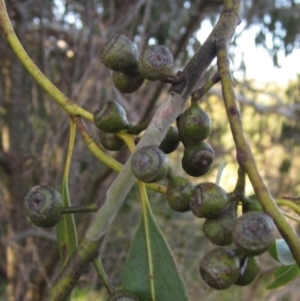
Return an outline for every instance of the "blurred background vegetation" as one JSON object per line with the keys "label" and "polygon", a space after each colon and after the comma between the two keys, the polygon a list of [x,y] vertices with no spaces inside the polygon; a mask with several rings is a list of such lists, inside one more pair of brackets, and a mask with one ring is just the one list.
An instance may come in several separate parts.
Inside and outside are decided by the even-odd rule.
{"label": "blurred background vegetation", "polygon": [[[84,1],[58,0],[34,0],[10,1],[6,2],[8,12],[18,37],[29,54],[42,71],[71,99],[92,113],[102,98],[115,99],[125,108],[130,122],[135,124],[151,117],[166,95],[168,85],[157,82],[146,82],[139,91],[131,95],[120,94],[112,85],[110,71],[99,61],[99,53],[107,38],[116,33],[123,33],[136,42],[139,51],[149,44],[161,44],[169,47],[176,61],[176,70],[181,70],[200,45],[197,33],[207,36],[210,32],[201,32],[202,24],[209,22],[214,25],[221,10],[223,1],[199,0],[124,0],[88,0]],[[0,300],[19,301],[32,301],[39,300],[58,272],[58,254],[55,242],[55,229],[47,230],[37,228],[26,219],[22,202],[27,189],[38,184],[47,184],[59,189],[61,182],[68,140],[68,118],[61,108],[56,105],[28,75],[8,45],[3,35],[0,35],[0,248]],[[237,84],[236,90],[246,134],[254,153],[260,171],[275,199],[284,196],[299,197],[300,191],[300,123],[300,74],[287,84],[261,83],[247,77],[247,62],[235,58],[240,37],[254,26],[259,26],[254,43],[265,48],[278,68],[280,52],[289,55],[300,46],[300,28],[299,23],[300,1],[244,0],[240,34],[234,38],[230,51],[232,63],[235,67],[233,74]],[[213,247],[203,236],[201,229],[203,221],[194,217],[191,213],[174,213],[168,207],[164,196],[149,191],[150,199],[156,217],[170,245],[185,280],[191,301],[202,300],[210,301],[217,300],[299,300],[300,279],[283,288],[271,291],[265,289],[272,279],[272,274],[277,264],[265,254],[261,256],[262,270],[258,279],[246,288],[234,287],[222,292],[212,290],[203,283],[198,271],[199,259]],[[69,183],[70,196],[73,205],[103,202],[106,190],[117,175],[90,154],[80,136],[78,134],[71,169]],[[229,192],[235,185],[237,170],[234,145],[223,106],[220,86],[216,85],[204,98],[202,104],[213,120],[213,131],[208,140],[215,149],[216,159],[210,172],[199,179],[189,178],[196,183],[215,180],[218,167],[224,160],[227,164],[220,184]],[[140,205],[136,188],[132,188],[101,248],[101,257],[110,280],[117,286],[121,283],[123,269],[130,243],[140,216]],[[93,268],[89,266],[73,294],[75,300],[100,299],[106,295]],[[169,157],[176,175],[187,176],[180,167],[183,147]],[[80,238],[93,216],[89,214],[75,215]],[[121,152],[110,154],[123,164],[130,153],[124,148]],[[203,79],[203,83],[213,75],[217,66],[212,66]],[[87,124],[91,132],[98,141],[98,132],[93,124]],[[257,70],[260,74],[265,72],[264,66],[258,65]],[[251,186],[247,184],[247,195],[252,193]]]}

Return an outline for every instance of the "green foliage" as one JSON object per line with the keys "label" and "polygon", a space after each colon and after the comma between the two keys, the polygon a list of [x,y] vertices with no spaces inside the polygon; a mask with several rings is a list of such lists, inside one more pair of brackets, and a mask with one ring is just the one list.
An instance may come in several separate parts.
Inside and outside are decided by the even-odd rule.
{"label": "green foliage", "polygon": [[[61,264],[61,268],[65,265],[75,250],[78,244],[77,235],[74,218],[73,214],[64,214],[59,222],[56,229],[57,233],[57,240],[58,248],[60,256]],[[69,147],[63,180],[61,187],[61,192],[63,204],[66,207],[70,207],[71,205],[69,194],[68,181],[69,175],[69,171],[74,143],[76,130],[74,122],[70,122],[70,130]]]}
{"label": "green foliage", "polygon": [[268,285],[267,289],[275,289],[285,285],[292,281],[299,276],[300,272],[299,267],[291,253],[289,247],[284,239],[278,239],[270,246],[269,251],[270,254],[274,259],[282,264],[274,273],[273,275],[275,279],[272,283]]}
{"label": "green foliage", "polygon": [[270,255],[277,261],[281,263],[283,265],[291,265],[295,263],[295,260],[290,251],[289,247],[284,239],[276,239],[274,243],[270,246],[268,252],[269,250]]}
{"label": "green foliage", "polygon": [[187,301],[188,299],[184,283],[182,277],[177,268],[171,251],[163,235],[156,222],[149,206],[147,205],[134,237],[128,257],[123,277],[122,287],[132,292],[142,300],[146,301],[157,300],[180,300]]}
{"label": "green foliage", "polygon": [[292,264],[294,265],[283,266],[279,267],[274,274],[274,278],[275,278],[274,282],[267,286],[268,289],[275,289],[283,286],[294,280],[295,278],[299,276],[300,272],[299,266],[296,264]]}

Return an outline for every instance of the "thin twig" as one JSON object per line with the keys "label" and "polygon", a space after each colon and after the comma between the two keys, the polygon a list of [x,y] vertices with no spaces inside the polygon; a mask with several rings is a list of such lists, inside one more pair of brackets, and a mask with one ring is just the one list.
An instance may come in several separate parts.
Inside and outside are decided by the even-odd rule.
{"label": "thin twig", "polygon": [[[227,115],[229,121],[232,134],[236,146],[237,156],[237,160],[239,164],[246,172],[253,186],[255,193],[263,208],[263,210],[273,218],[276,225],[281,234],[288,244],[295,259],[300,266],[300,240],[287,222],[277,206],[262,178],[259,172],[250,147],[246,140],[243,129],[241,118],[234,91],[234,83],[232,79],[229,64],[228,44],[230,43],[232,37],[228,37],[225,32],[222,37],[221,35],[216,41],[218,64],[218,69],[220,74],[224,101]],[[228,23],[230,19],[235,19],[235,13],[230,10],[225,11],[228,15]]]}

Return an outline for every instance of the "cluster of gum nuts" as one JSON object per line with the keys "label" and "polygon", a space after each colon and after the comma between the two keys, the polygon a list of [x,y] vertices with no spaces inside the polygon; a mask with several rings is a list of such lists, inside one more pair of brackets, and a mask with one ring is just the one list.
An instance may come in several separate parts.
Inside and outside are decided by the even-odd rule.
{"label": "cluster of gum nuts", "polygon": [[[209,116],[201,107],[198,101],[192,101],[191,106],[177,118],[177,128],[172,126],[159,147],[151,145],[141,148],[133,154],[131,162],[132,171],[138,180],[148,183],[157,182],[166,176],[168,180],[166,198],[171,208],[176,211],[183,212],[191,210],[196,217],[205,218],[203,225],[203,233],[212,243],[221,247],[204,256],[200,264],[200,273],[207,284],[216,289],[226,289],[233,284],[240,285],[248,285],[255,279],[259,272],[259,261],[257,255],[265,252],[274,240],[275,227],[271,218],[262,211],[257,201],[251,200],[254,205],[249,206],[250,199],[245,197],[241,200],[233,193],[227,193],[219,186],[213,183],[202,183],[196,186],[186,179],[178,177],[171,173],[166,155],[176,150],[181,140],[184,146],[184,152],[181,163],[182,167],[187,174],[193,177],[198,177],[207,173],[213,161],[215,154],[211,145],[204,141],[211,132],[211,120]],[[116,88],[125,93],[130,93],[134,90],[131,86],[136,82],[135,77],[140,79],[136,89],[141,87],[143,79],[154,80],[161,80],[172,75],[173,61],[171,53],[166,47],[157,45],[150,46],[143,50],[138,58],[134,45],[126,36],[116,35],[105,46],[101,56],[102,62],[109,68],[113,70],[112,80]],[[112,134],[121,130],[130,131],[133,127],[128,123],[124,109],[120,107],[120,128],[109,129],[105,126],[114,124],[119,117],[110,113],[104,105],[94,113],[94,122],[101,131]],[[237,218],[237,204],[242,200],[243,210],[243,215]],[[124,80],[115,80],[122,78],[132,78],[131,85]],[[101,123],[110,114],[110,121],[105,125]],[[233,244],[234,248],[223,248]],[[111,106],[119,107],[119,103]]]}
{"label": "cluster of gum nuts", "polygon": [[[207,113],[201,108],[198,101],[192,101],[191,105],[177,118],[177,127],[171,126],[162,142],[159,146],[149,145],[141,148],[134,152],[131,161],[132,172],[138,180],[147,183],[158,182],[167,176],[168,182],[166,196],[167,202],[172,209],[179,212],[191,211],[196,217],[204,218],[203,231],[208,240],[220,247],[205,255],[200,264],[200,273],[205,282],[214,289],[226,289],[233,285],[247,285],[254,281],[260,270],[259,265],[258,255],[266,251],[275,239],[274,235],[275,229],[272,219],[262,211],[257,200],[244,197],[241,199],[233,193],[227,193],[218,185],[208,182],[195,185],[188,180],[173,174],[169,167],[168,154],[176,150],[181,141],[184,146],[184,152],[181,163],[182,167],[187,174],[193,177],[199,177],[208,172],[213,161],[215,154],[211,145],[204,141],[211,132],[211,120]],[[112,79],[114,85],[121,93],[133,93],[141,87],[145,79],[152,81],[157,80],[162,80],[171,76],[174,66],[172,54],[166,47],[158,45],[152,45],[143,50],[139,56],[133,42],[124,35],[116,35],[109,40],[102,50],[101,59],[105,66],[113,70]],[[94,113],[94,122],[100,132],[100,141],[103,147],[111,151],[120,150],[125,143],[114,134],[120,131],[125,131],[136,136],[145,128],[131,125],[128,121],[124,108],[117,102],[113,100],[103,100],[99,107]],[[36,186],[27,193],[25,200],[25,206],[27,214],[32,222],[41,227],[53,227],[60,219],[62,205],[59,194],[52,188],[48,186]],[[122,296],[129,300],[137,300],[136,297],[118,292],[115,299],[111,296],[109,300],[119,300]],[[237,218],[237,205],[242,202],[243,214]]]}

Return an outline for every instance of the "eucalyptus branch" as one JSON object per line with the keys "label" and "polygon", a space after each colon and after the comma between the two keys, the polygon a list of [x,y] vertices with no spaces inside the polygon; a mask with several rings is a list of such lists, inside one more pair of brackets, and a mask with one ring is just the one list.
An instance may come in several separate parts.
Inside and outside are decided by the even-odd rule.
{"label": "eucalyptus branch", "polygon": [[280,197],[284,200],[289,200],[295,202],[296,202],[300,201],[300,197],[297,197],[285,196]]}
{"label": "eucalyptus branch", "polygon": [[149,126],[150,122],[150,120],[147,120],[139,124],[135,125],[130,125],[127,130],[128,133],[132,135],[137,135],[141,133],[143,131]]}
{"label": "eucalyptus branch", "polygon": [[282,214],[286,217],[300,224],[300,219],[295,217],[292,215],[282,210],[281,209]]}
{"label": "eucalyptus branch", "polygon": [[[179,92],[178,85],[172,86],[166,100],[157,111],[136,148],[137,150],[146,145],[159,145],[173,122],[182,111],[185,102],[191,92],[195,87],[204,72],[210,64],[216,55],[216,48],[215,41],[218,35],[222,36],[226,30],[226,36],[232,36],[236,25],[239,21],[239,13],[241,1],[225,1],[223,11],[219,20],[215,28],[207,40],[202,46],[184,69],[183,74],[187,84],[181,87]],[[113,221],[117,212],[135,181],[131,171],[130,163],[131,157],[124,166],[124,167],[108,190],[105,203],[97,213],[95,218],[87,230],[84,241],[79,244],[79,249],[84,242],[87,254],[84,254],[76,252],[62,272],[47,293],[45,300],[59,301],[63,301],[73,288],[81,274],[77,272],[71,280],[68,275],[70,275],[77,264],[78,258],[81,254],[80,262],[82,263],[87,260],[91,260],[91,254],[94,244],[100,244],[106,234],[109,227]],[[231,9],[235,18],[231,18],[232,22],[227,22],[228,15],[227,11]],[[65,284],[58,281],[65,277],[70,280]],[[60,291],[59,297],[53,298],[53,292]]]}
{"label": "eucalyptus branch", "polygon": [[296,204],[294,202],[282,199],[283,200],[278,200],[277,199],[276,204],[280,206],[285,206],[291,209],[295,212],[300,216],[300,207]]}
{"label": "eucalyptus branch", "polygon": [[240,22],[240,18],[241,0],[224,0],[223,8],[219,19],[216,25],[211,33],[207,39],[195,54],[191,60],[183,71],[184,76],[187,80],[187,85],[182,95],[185,100],[192,92],[195,88],[202,76],[204,72],[209,66],[213,60],[216,56],[216,45],[215,41],[224,36],[227,36],[230,40],[234,33],[236,27]]}
{"label": "eucalyptus branch", "polygon": [[99,209],[97,204],[88,204],[90,205],[74,206],[66,207],[62,207],[61,212],[61,214],[80,213],[96,212]]}
{"label": "eucalyptus branch", "polygon": [[[98,143],[94,140],[89,131],[86,125],[81,117],[75,117],[73,118],[88,148],[93,155],[105,164],[112,169],[117,172],[121,171],[123,167],[123,165],[111,157],[106,153],[104,151]],[[165,194],[166,192],[166,187],[156,183],[147,183],[146,186],[151,189],[157,192]],[[123,139],[124,139],[124,136],[128,135],[128,134],[121,132],[116,135]]]}
{"label": "eucalyptus branch", "polygon": [[[98,256],[99,248],[103,240],[95,241],[91,241],[85,238],[84,238],[74,252],[70,260],[66,264],[59,274],[52,286],[48,291],[44,299],[44,300],[63,301],[69,296],[75,284],[88,264],[90,262],[94,260]],[[74,279],[76,280],[74,284]]]}
{"label": "eucalyptus branch", "polygon": [[[237,104],[234,89],[234,84],[230,72],[228,52],[228,45],[231,39],[225,32],[223,36],[216,40],[217,49],[218,67],[221,79],[222,89],[226,111],[234,141],[236,146],[237,156],[237,160],[239,164],[246,172],[251,182],[255,192],[262,206],[264,211],[272,217],[278,229],[283,237],[287,242],[296,261],[300,266],[300,241],[281,213],[258,171],[257,166],[250,147],[246,140],[244,133],[239,110]],[[230,10],[226,12],[234,18],[235,13]]]}
{"label": "eucalyptus branch", "polygon": [[[182,111],[184,105],[191,92],[194,90],[202,75],[216,56],[216,46],[215,41],[226,33],[227,38],[232,36],[236,25],[239,21],[239,13],[241,1],[233,1],[225,0],[223,11],[217,24],[212,32],[206,41],[196,53],[183,71],[184,84],[173,85],[166,100],[157,111],[151,122],[137,146],[136,150],[146,145],[159,145],[173,122]],[[85,266],[96,257],[99,247],[105,236],[110,225],[114,219],[117,212],[135,181],[131,171],[129,159],[107,192],[106,202],[98,211],[94,220],[89,227],[83,239],[64,268],[60,273],[56,280],[46,295],[45,300],[51,300],[55,301],[64,300],[69,294],[82,273]],[[60,106],[73,118],[86,141],[90,150],[93,149],[97,154],[97,147],[86,130],[77,125],[80,118],[74,116],[80,116],[92,122],[92,115],[71,101],[48,80],[35,65],[29,57],[18,40],[9,21],[5,8],[4,0],[0,1],[0,21],[4,32],[10,44],[27,70],[49,95],[53,97]],[[228,10],[233,17],[228,19]]]}
{"label": "eucalyptus branch", "polygon": [[245,191],[246,174],[244,170],[240,167],[239,166],[238,173],[238,179],[235,187],[234,192],[240,199],[244,197]]}
{"label": "eucalyptus branch", "polygon": [[[82,272],[74,273],[74,269],[78,270],[77,265],[79,260],[81,268],[96,256],[95,245],[99,247],[116,215],[126,196],[135,182],[135,179],[132,174],[131,167],[129,159],[124,166],[108,190],[106,197],[106,201],[96,214],[95,218],[88,228],[85,235],[85,239],[80,243],[78,249],[82,252],[76,251],[47,293],[44,300],[63,301],[68,295],[78,280]],[[183,108],[184,101],[180,95],[172,92],[170,92],[166,101],[161,106],[155,115],[136,148],[136,150],[148,144],[158,145],[163,139],[172,123],[181,112]],[[63,281],[64,277],[68,280]]]}
{"label": "eucalyptus branch", "polygon": [[115,171],[120,172],[122,168],[122,164],[117,161],[108,155],[101,147],[93,138],[90,133],[85,123],[81,117],[76,117],[73,118],[73,119],[77,126],[88,148],[92,154],[102,162],[105,162],[106,165]]}
{"label": "eucalyptus branch", "polygon": [[93,264],[101,280],[107,291],[110,296],[115,290],[113,286],[109,280],[107,276],[103,267],[102,263],[99,258],[95,258],[93,261]]}
{"label": "eucalyptus branch", "polygon": [[206,83],[199,89],[195,91],[191,94],[191,100],[193,101],[197,101],[201,99],[214,85],[220,81],[220,77],[218,72],[216,72],[210,80]]}
{"label": "eucalyptus branch", "polygon": [[179,76],[175,75],[171,76],[170,76],[161,80],[161,81],[165,83],[169,83],[174,85],[179,84],[181,80]]}

